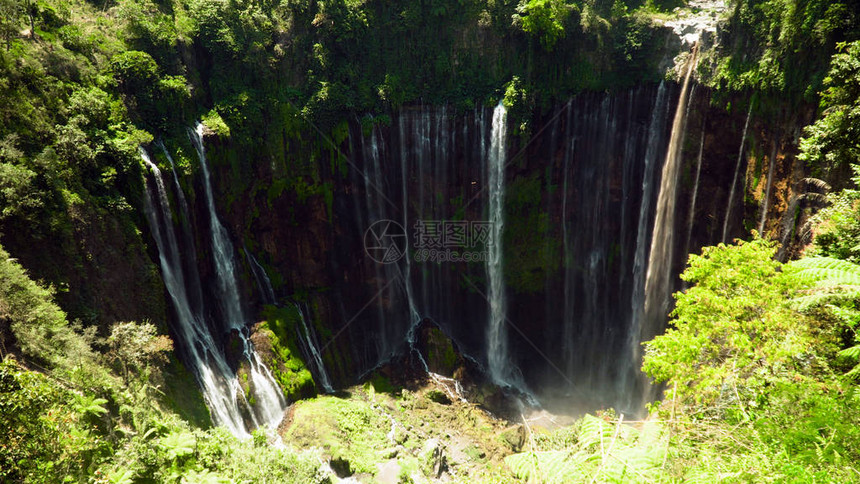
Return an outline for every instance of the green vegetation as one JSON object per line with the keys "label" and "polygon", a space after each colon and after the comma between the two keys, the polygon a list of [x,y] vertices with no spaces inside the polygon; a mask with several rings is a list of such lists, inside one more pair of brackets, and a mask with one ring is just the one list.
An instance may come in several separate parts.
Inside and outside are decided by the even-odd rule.
{"label": "green vegetation", "polygon": [[623,424],[623,419],[612,422],[608,416],[598,417],[587,415],[574,426],[549,433],[543,432],[534,436],[534,451],[515,454],[506,458],[505,462],[518,477],[529,482],[543,482],[548,484],[593,481],[600,482],[660,482],[665,452],[665,431],[657,422],[647,422],[639,428]]}
{"label": "green vegetation", "polygon": [[322,444],[325,451],[337,459],[348,462],[349,469],[354,472],[375,472],[378,459],[377,452],[389,445],[386,433],[391,425],[384,416],[375,411],[371,406],[365,403],[334,397],[322,396],[311,401],[301,402],[297,407],[293,415],[294,423],[286,433],[285,439],[301,447],[309,447]]}
{"label": "green vegetation", "polygon": [[257,327],[257,333],[267,337],[271,349],[268,356],[265,356],[267,352],[260,343],[256,345],[258,349],[264,356],[264,363],[269,367],[288,400],[293,401],[303,397],[312,396],[315,392],[315,383],[310,372],[301,357],[297,344],[299,329],[300,314],[295,306],[279,307],[268,306],[263,315],[266,320]]}
{"label": "green vegetation", "polygon": [[327,478],[319,468],[319,457],[314,451],[296,452],[267,445],[267,435],[260,433],[248,441],[239,441],[222,428],[199,430],[178,418],[163,402],[160,390],[171,342],[151,325],[127,322],[114,324],[108,337],[101,339],[67,322],[64,313],[52,302],[51,291],[38,285],[0,248],[0,319],[3,323],[0,341],[4,359],[0,363],[0,462],[0,480],[7,482],[50,483],[63,482],[219,482],[244,480],[319,483]]}
{"label": "green vegetation", "polygon": [[645,344],[644,371],[665,385],[664,400],[654,405],[648,421],[629,422],[610,414],[583,417],[576,425],[550,433],[537,433],[529,451],[507,457],[506,462],[518,477],[556,483],[592,480],[603,482],[753,482],[776,481],[803,482],[859,482],[860,470],[856,466],[860,444],[860,393],[855,383],[858,348],[855,333],[858,316],[860,265],[829,258],[808,258],[784,265],[774,260],[775,244],[759,239],[704,249],[701,255],[692,255],[682,278],[693,285],[687,290],[676,294],[677,304],[668,331]]}
{"label": "green vegetation", "polygon": [[[800,158],[808,163],[816,176],[822,176],[835,170],[846,167],[860,159],[860,146],[857,141],[860,134],[857,130],[860,123],[860,40],[849,44],[841,43],[837,45],[838,53],[832,57],[829,74],[823,81],[825,89],[820,104],[823,111],[821,118],[805,129],[806,136],[800,142],[801,153]],[[849,198],[854,194],[846,193]]]}
{"label": "green vegetation", "polygon": [[506,284],[515,290],[524,293],[537,292],[542,289],[546,279],[546,273],[552,270],[558,258],[558,253],[561,249],[559,241],[550,236],[551,231],[549,215],[543,208],[541,190],[541,178],[537,174],[527,178],[519,178],[513,181],[507,191],[508,195],[505,201],[506,225],[504,233],[503,247],[506,263],[505,274]]}
{"label": "green vegetation", "polygon": [[[603,90],[658,80],[666,42],[653,20],[684,2],[600,0],[446,0],[391,2],[356,0],[225,1],[217,0],[0,0],[0,235],[0,288],[0,480],[7,482],[326,482],[332,478],[319,464],[326,458],[342,473],[381,474],[380,463],[396,466],[400,481],[423,480],[434,473],[441,441],[466,482],[532,480],[547,482],[596,481],[735,481],[860,482],[860,405],[857,382],[860,371],[860,194],[855,186],[827,196],[829,206],[812,220],[813,245],[803,259],[786,264],[774,260],[775,245],[761,239],[709,248],[690,258],[669,331],[647,343],[644,370],[666,389],[649,422],[630,422],[609,412],[582,418],[576,425],[551,432],[509,427],[437,387],[410,392],[378,373],[350,395],[318,397],[297,403],[283,439],[308,451],[269,445],[265,432],[241,442],[211,423],[192,376],[178,363],[165,329],[145,320],[164,321],[163,289],[145,248],[139,206],[143,189],[138,147],[162,137],[175,153],[179,170],[188,175],[197,162],[182,130],[193,119],[202,119],[224,146],[211,156],[215,169],[230,170],[232,184],[221,189],[228,208],[249,201],[271,210],[287,196],[284,223],[299,224],[301,209],[320,201],[314,217],[335,221],[335,192],[346,173],[347,120],[358,113],[386,113],[411,103],[446,104],[460,112],[503,99],[517,135],[529,137],[534,113],[584,90]],[[818,103],[822,116],[804,132],[799,155],[820,178],[856,171],[860,156],[860,23],[856,1],[733,0],[718,47],[703,55],[699,76],[723,100],[756,92],[757,112],[782,113]],[[507,283],[513,291],[540,292],[559,258],[536,174],[524,174],[509,184],[505,249]],[[267,307],[254,341],[290,401],[312,397],[317,389],[296,345],[298,316],[294,309]],[[434,338],[430,363],[453,370],[458,357],[449,341]],[[270,165],[274,182],[261,185],[254,163]],[[324,355],[348,375],[348,353]],[[384,114],[362,120],[362,128],[391,122]]]}
{"label": "green vegetation", "polygon": [[[691,255],[688,268],[682,275],[682,279],[694,285],[688,290],[676,295],[675,317],[666,333],[647,343],[644,370],[659,382],[678,383],[677,396],[681,402],[709,406],[728,396],[735,399],[734,390],[740,380],[750,388],[764,388],[803,373],[803,368],[818,365],[815,355],[806,353],[812,344],[811,323],[789,307],[788,302],[800,288],[790,269],[773,260],[775,249],[774,245],[758,239],[748,243],[741,242],[734,246],[705,248],[701,255]],[[741,389],[740,394],[748,397],[744,401],[758,401],[758,393],[747,394]]]}
{"label": "green vegetation", "polygon": [[776,99],[782,95],[782,103],[815,102],[837,42],[860,39],[860,24],[856,3],[851,1],[830,2],[817,0],[770,0],[764,1],[732,0],[730,4],[730,11],[720,44],[711,55],[711,62],[700,62],[700,72],[711,86],[719,90],[736,91],[755,91]]}
{"label": "green vegetation", "polygon": [[652,404],[648,420],[632,422],[611,412],[585,416],[574,425],[549,432],[536,428],[527,450],[504,459],[516,477],[544,482],[860,482],[860,430],[860,338],[860,267],[857,263],[860,226],[856,186],[827,196],[831,204],[811,219],[813,242],[803,258],[786,264],[774,260],[776,244],[762,239],[704,248],[700,255],[691,255],[683,278],[691,287],[675,295],[676,303],[668,331],[644,344],[646,351],[643,368],[664,389],[662,401]]}
{"label": "green vegetation", "polygon": [[291,416],[291,422],[283,436],[285,443],[301,448],[318,447],[331,459],[332,466],[341,476],[354,474],[360,478],[379,479],[382,474],[394,473],[402,482],[426,482],[435,476],[434,469],[442,460],[451,471],[448,475],[455,482],[510,482],[512,477],[502,464],[501,458],[511,450],[500,436],[504,431],[504,424],[473,405],[451,402],[438,387],[429,386],[415,391],[401,388],[397,392],[377,389],[377,384],[366,384],[332,396],[321,396],[296,403]]}

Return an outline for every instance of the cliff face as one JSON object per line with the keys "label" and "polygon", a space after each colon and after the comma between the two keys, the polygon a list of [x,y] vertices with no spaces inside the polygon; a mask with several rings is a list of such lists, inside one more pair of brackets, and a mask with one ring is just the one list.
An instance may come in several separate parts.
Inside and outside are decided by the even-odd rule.
{"label": "cliff face", "polygon": [[144,242],[147,230],[142,217],[127,206],[108,209],[96,204],[79,201],[66,204],[61,219],[52,221],[52,236],[34,237],[33,223],[44,223],[16,219],[6,220],[2,226],[2,243],[35,278],[53,286],[57,301],[72,321],[76,319],[87,325],[96,325],[102,333],[114,322],[152,320],[166,329],[165,304],[162,281],[152,258],[157,256]]}
{"label": "cliff face", "polygon": [[[336,385],[346,385],[405,347],[416,320],[434,320],[470,356],[486,364],[488,312],[486,262],[421,261],[414,259],[433,247],[431,237],[419,246],[417,222],[450,224],[488,221],[487,164],[493,113],[488,107],[459,112],[449,107],[413,106],[375,117],[348,116],[329,131],[318,130],[294,110],[284,108],[253,141],[208,133],[206,143],[212,166],[217,209],[236,247],[243,304],[260,320],[267,297],[253,266],[258,263],[271,281],[278,303],[303,302],[324,363]],[[633,329],[636,324],[662,167],[680,88],[673,83],[641,86],[610,93],[587,93],[517,119],[512,111],[506,142],[503,260],[511,359],[538,393],[576,394],[595,405],[627,405],[625,389],[636,376]],[[802,200],[804,169],[795,156],[799,129],[812,119],[813,110],[767,118],[747,114],[749,99],[714,100],[706,87],[694,86],[686,110],[672,265],[675,276],[682,271],[686,253],[757,230],[785,244],[781,257],[793,256],[805,213]],[[146,224],[132,212],[99,212],[83,204],[69,207],[70,224],[62,244],[29,241],[24,230],[6,230],[2,243],[37,276],[63,283],[57,297],[71,315],[106,325],[117,320],[166,321],[165,298]],[[189,218],[206,299],[216,299],[207,216],[196,158],[181,133],[168,146],[183,167],[179,175],[191,208]],[[367,231],[377,220],[393,220],[403,227],[408,241],[406,258],[387,264],[377,263],[366,250]],[[460,241],[451,250],[483,254],[487,245]]]}
{"label": "cliff face", "polygon": [[[424,245],[419,244],[416,224],[487,221],[487,152],[490,144],[491,112],[488,108],[456,113],[442,107],[415,106],[374,118],[351,118],[325,135],[291,115],[274,124],[255,147],[211,134],[207,139],[220,214],[236,244],[262,265],[272,282],[279,302],[306,301],[310,320],[321,341],[322,358],[337,384],[347,384],[405,346],[415,319],[432,319],[472,357],[486,362],[487,280],[485,263],[418,261],[431,238],[424,231]],[[561,388],[561,395],[591,389],[583,398],[599,405],[624,404],[625,387],[636,374],[631,338],[645,270],[662,167],[680,88],[669,82],[608,94],[586,93],[531,117],[529,135],[510,131],[507,141],[503,251],[512,358],[534,389]],[[764,234],[791,243],[796,220],[791,210],[804,172],[793,156],[799,119],[774,123],[751,116],[748,125],[746,109],[715,106],[706,88],[694,87],[687,110],[673,252],[673,274],[681,273],[686,253],[759,229],[771,162],[774,157]],[[409,246],[406,257],[388,265],[376,262],[366,250],[366,232],[378,220],[393,220],[405,229]],[[243,286],[250,308],[259,310],[264,297],[251,269],[251,259],[243,253]],[[198,251],[207,252],[206,226],[197,223]],[[482,244],[464,248],[461,243],[454,250],[483,252]],[[204,261],[199,269],[204,279],[213,275]],[[195,212],[202,214],[202,201],[195,200]],[[197,181],[187,180],[194,193]]]}

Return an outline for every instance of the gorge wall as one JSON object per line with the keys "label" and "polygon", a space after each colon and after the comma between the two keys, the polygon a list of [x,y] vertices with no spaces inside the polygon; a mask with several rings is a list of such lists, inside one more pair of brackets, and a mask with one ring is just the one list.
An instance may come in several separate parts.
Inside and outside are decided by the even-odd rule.
{"label": "gorge wall", "polygon": [[[150,320],[182,342],[183,318],[213,337],[196,358],[193,343],[177,353],[187,366],[217,358],[232,400],[249,399],[247,408],[232,415],[237,428],[253,420],[252,386],[240,382],[267,364],[290,399],[350,384],[413,343],[417,324],[432,320],[497,381],[542,398],[591,408],[612,405],[629,412],[648,400],[648,387],[637,371],[639,342],[664,328],[666,307],[644,317],[655,246],[660,248],[661,300],[682,286],[677,278],[687,253],[757,231],[782,243],[779,258],[791,258],[809,237],[804,222],[823,184],[810,181],[795,155],[801,128],[811,122],[834,47],[851,36],[850,6],[814,4],[802,15],[749,2],[692,1],[682,10],[670,10],[684,2],[498,2],[441,0],[430,2],[194,2],[144,1],[98,7],[73,1],[67,13],[36,4],[42,31],[10,36],[0,67],[7,86],[0,151],[0,242],[37,279],[52,287],[68,316],[106,337],[115,321]],[[472,231],[489,220],[502,237],[490,246],[484,232],[454,244],[488,256],[471,262],[417,260],[433,247],[436,224]],[[377,263],[366,250],[378,220],[388,220],[403,228],[388,264]],[[167,382],[181,391],[191,379],[175,359]],[[683,74],[661,82],[675,59],[694,79],[682,94]],[[102,17],[112,19],[89,41],[80,26]],[[193,144],[186,131],[199,118],[207,127]],[[190,293],[189,312],[177,305],[175,294]],[[158,194],[152,177],[160,171],[168,182]],[[169,230],[181,235],[181,250],[170,247]],[[141,163],[138,147],[144,146],[152,163]],[[845,172],[832,174],[838,185],[850,179]],[[197,158],[206,148],[209,170]],[[169,281],[181,269],[186,283]],[[684,61],[698,55],[698,68]]]}
{"label": "gorge wall", "polygon": [[[337,387],[347,385],[406,347],[417,322],[434,321],[465,353],[487,367],[488,273],[484,263],[416,261],[416,221],[489,221],[488,167],[493,115],[491,107],[459,112],[447,107],[417,105],[383,115],[351,117],[327,134],[304,122],[296,113],[287,113],[254,147],[210,131],[205,137],[218,209],[239,253],[241,291],[257,315],[270,298],[255,272],[264,269],[278,304],[303,303],[324,365]],[[646,386],[637,369],[638,326],[661,174],[681,86],[667,82],[608,93],[585,93],[530,116],[530,132],[518,132],[514,122],[506,135],[503,253],[509,355],[521,383],[545,402],[561,401],[579,408],[615,407],[628,412],[638,412]],[[685,112],[671,256],[672,287],[677,289],[686,254],[702,247],[728,240],[759,229],[768,180],[771,186],[764,223],[765,235],[790,241],[795,230],[794,201],[803,171],[792,156],[798,132],[762,119],[747,119],[748,102],[739,98],[731,112],[713,102],[708,89],[692,84]],[[366,253],[366,231],[378,220],[393,220],[406,229],[409,248],[405,257],[387,265],[377,262]],[[198,252],[210,251],[200,175],[185,176]],[[202,256],[199,271],[203,280],[214,281],[214,266]],[[171,148],[181,155],[190,152],[180,141]],[[300,326],[295,322],[292,335],[300,337]]]}

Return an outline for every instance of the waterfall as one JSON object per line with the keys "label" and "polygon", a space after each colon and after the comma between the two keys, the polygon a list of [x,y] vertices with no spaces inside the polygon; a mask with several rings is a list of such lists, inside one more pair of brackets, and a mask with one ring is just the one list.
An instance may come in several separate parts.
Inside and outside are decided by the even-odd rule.
{"label": "waterfall", "polygon": [[[408,175],[410,171],[408,168],[408,153],[407,138],[405,132],[405,117],[401,116],[399,125],[400,131],[400,144],[401,186],[402,208],[402,226],[408,233],[410,225],[408,220],[409,208],[409,200]],[[421,317],[416,306],[412,288],[411,273],[411,254],[407,247],[403,272],[402,277],[407,297],[408,309],[409,313],[408,318],[409,325],[407,335],[407,341],[411,346],[414,341],[414,330],[421,321]],[[422,144],[419,138],[419,147]],[[420,175],[420,165],[419,167],[419,177]]]}
{"label": "waterfall", "polygon": [[271,281],[262,265],[254,257],[246,247],[243,247],[245,254],[261,295],[264,304],[272,305],[276,305],[276,298]]}
{"label": "waterfall", "polygon": [[247,406],[247,402],[239,400],[244,394],[234,373],[230,370],[223,353],[213,339],[201,314],[193,309],[186,290],[190,281],[183,268],[179,246],[172,221],[170,204],[161,171],[150,159],[148,153],[140,148],[141,157],[152,173],[156,190],[148,190],[145,202],[145,213],[158,249],[160,265],[164,282],[176,313],[176,332],[183,351],[191,364],[215,423],[227,427],[235,436],[249,437],[240,407]]}
{"label": "waterfall", "polygon": [[[418,123],[413,123],[413,129],[409,138],[407,138],[404,124],[407,118],[401,115],[399,124],[400,134],[400,152],[402,213],[403,227],[408,232],[410,228],[409,219],[409,173],[416,173],[418,180],[417,214],[419,218],[423,215],[422,210],[424,206],[424,185],[423,181],[424,155],[429,145],[429,113],[424,113],[422,108]],[[402,277],[406,294],[408,307],[408,324],[405,339],[411,355],[416,355],[425,373],[430,373],[428,364],[421,353],[415,349],[415,332],[422,320],[413,291],[411,272],[411,254],[407,247]],[[409,152],[407,144],[408,139],[416,140],[416,166],[409,170]]]}
{"label": "waterfall", "polygon": [[[631,334],[631,337],[638,337],[639,342],[648,340],[656,334],[667,316],[671,289],[676,203],[677,190],[682,158],[682,147],[685,134],[684,129],[687,109],[689,81],[696,62],[697,50],[694,46],[687,69],[673,120],[671,135],[663,167],[656,209],[656,215],[652,235],[648,266],[645,281],[645,293],[644,320],[639,328],[639,334]],[[639,363],[641,348],[638,342],[634,347],[634,362]]]}
{"label": "waterfall", "polygon": [[216,213],[210,175],[207,163],[203,141],[203,125],[197,122],[196,129],[189,131],[189,136],[197,151],[203,174],[204,189],[210,222],[213,256],[224,315],[229,329],[236,329],[244,344],[244,352],[248,362],[253,394],[257,403],[256,408],[264,424],[277,426],[282,419],[286,404],[283,394],[266,366],[263,364],[250,341],[244,335],[246,320],[242,310],[236,276],[238,269],[234,256],[234,249],[226,230],[220,222]]}
{"label": "waterfall", "polygon": [[168,161],[171,167],[172,179],[173,177],[177,199],[179,200],[181,211],[185,214],[189,213],[186,199],[179,180],[178,175],[176,172],[174,161],[170,153],[166,148],[161,140],[157,140],[156,144]]}
{"label": "waterfall", "polygon": [[685,254],[690,254],[690,246],[695,218],[696,205],[702,165],[703,153],[705,137],[705,127],[703,123],[697,160],[695,177],[688,218],[687,230],[685,246]]}
{"label": "waterfall", "polygon": [[742,164],[744,148],[746,140],[752,109],[752,101],[750,103],[743,131],[735,170],[728,199],[722,234],[722,242],[727,243],[728,227],[738,179]]}
{"label": "waterfall", "polygon": [[[364,228],[377,221],[394,218],[386,213],[386,201],[390,204],[384,192],[386,186],[382,170],[383,162],[381,161],[383,154],[379,141],[380,136],[376,125],[371,130],[369,143],[365,142],[364,137],[361,137],[365,167],[361,182],[363,188],[365,209],[367,221]],[[385,285],[399,275],[396,264],[373,264],[373,270],[375,277],[375,292],[380,293],[385,300],[395,299],[393,286],[386,289]],[[388,334],[392,329],[386,316],[385,309],[381,303],[378,307],[378,318],[377,322],[378,336],[375,340],[379,355],[387,355],[393,345],[389,343]],[[358,207],[363,200],[358,200],[356,204]]]}
{"label": "waterfall", "polygon": [[204,126],[198,122],[193,130],[189,129],[189,136],[198,154],[203,175],[205,199],[209,217],[212,249],[222,306],[228,329],[243,329],[246,322],[243,314],[239,292],[236,282],[235,275],[238,269],[235,263],[233,253],[233,247],[226,230],[217,216],[211,183],[211,179],[207,164],[203,142],[203,134]]}
{"label": "waterfall", "polygon": [[296,304],[295,307],[299,314],[299,320],[302,329],[302,333],[299,338],[304,344],[306,348],[307,360],[312,362],[316,369],[316,374],[317,380],[325,393],[333,393],[334,391],[329,376],[326,371],[321,355],[319,351],[315,336],[310,330],[306,320],[305,313],[302,305]]}
{"label": "waterfall", "polygon": [[[660,151],[660,144],[665,125],[666,112],[668,111],[667,90],[665,82],[660,82],[649,126],[641,188],[642,196],[639,209],[633,267],[633,285],[631,294],[630,321],[627,337],[627,345],[630,349],[628,367],[619,383],[623,387],[621,394],[629,393],[630,377],[633,375],[638,376],[640,333],[644,317],[645,299],[645,289],[650,245],[649,230],[651,226],[651,207],[654,196],[654,186],[657,162]],[[625,402],[626,407],[631,402]]]}
{"label": "waterfall", "polygon": [[[673,118],[675,91],[667,82],[612,94],[583,93],[546,120],[545,134],[537,133],[522,167],[531,186],[541,191],[526,200],[519,199],[516,212],[504,213],[505,200],[514,201],[504,178],[506,120],[503,107],[478,108],[463,117],[447,114],[444,107],[412,106],[401,109],[386,123],[364,118],[350,126],[351,155],[358,168],[350,173],[348,192],[356,216],[349,221],[360,236],[377,220],[394,220],[408,232],[410,259],[384,265],[367,256],[361,267],[369,307],[344,297],[343,316],[347,319],[364,310],[348,333],[363,343],[351,347],[358,371],[365,374],[397,355],[411,356],[417,370],[423,365],[413,348],[421,321],[431,321],[454,340],[465,355],[482,355],[491,379],[524,392],[525,382],[544,388],[541,397],[575,398],[585,406],[627,408],[642,384],[637,350],[647,321],[644,317],[646,281],[661,174]],[[416,237],[428,237],[416,221],[482,221],[493,223],[488,237],[495,245],[477,248],[489,257],[472,264],[421,260]],[[564,272],[558,272],[552,260],[530,271],[528,284],[541,284],[532,274],[544,269],[546,297],[506,287],[504,271],[515,268],[510,260],[502,260],[502,234],[516,225],[533,229],[547,224],[547,241],[538,237],[532,244],[536,257],[557,257]],[[681,105],[682,119],[691,107],[692,81],[687,77]],[[479,291],[468,291],[470,281],[486,280],[486,302]],[[511,323],[520,331],[523,347],[514,348]],[[542,217],[539,226],[519,217]],[[631,411],[642,410],[638,397]],[[312,355],[308,355],[309,366],[316,373]],[[680,248],[684,233],[674,238]],[[313,339],[313,325],[306,321]]]}
{"label": "waterfall", "polygon": [[504,198],[506,151],[507,112],[501,101],[493,112],[490,148],[488,155],[488,212],[491,229],[491,235],[486,266],[488,282],[489,320],[487,335],[487,348],[490,376],[498,384],[512,385],[512,370],[509,358],[506,325],[507,312],[503,270],[502,232],[504,221]]}
{"label": "waterfall", "polygon": [[[179,220],[184,247],[192,254],[196,254],[196,251],[187,202],[176,168],[173,158],[162,142],[158,140],[156,144],[169,163],[174,184],[174,192],[179,203]],[[203,295],[196,257],[184,257],[182,261],[182,266],[186,274],[185,281],[186,291],[194,309],[200,314],[204,313]]]}
{"label": "waterfall", "polygon": [[775,136],[773,143],[773,145],[769,162],[769,166],[766,186],[760,219],[759,228],[759,235],[763,237],[771,192],[772,188],[773,176],[775,168],[775,161],[777,154],[777,140]]}
{"label": "waterfall", "polygon": [[564,359],[567,363],[567,374],[573,374],[574,353],[573,336],[574,323],[573,310],[574,293],[572,284],[573,280],[573,264],[569,220],[567,216],[568,196],[568,186],[570,182],[570,160],[575,148],[575,140],[571,137],[572,125],[571,117],[573,110],[572,101],[568,101],[566,122],[565,139],[571,144],[565,147],[564,152],[562,178],[562,204],[561,208],[562,226],[562,267],[564,274],[564,306],[563,310],[564,336],[562,344],[562,351]]}

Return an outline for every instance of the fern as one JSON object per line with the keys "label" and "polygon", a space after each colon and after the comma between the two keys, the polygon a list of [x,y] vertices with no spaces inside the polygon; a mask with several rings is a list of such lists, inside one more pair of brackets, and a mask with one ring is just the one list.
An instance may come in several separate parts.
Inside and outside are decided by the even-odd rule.
{"label": "fern", "polygon": [[196,441],[194,435],[189,432],[179,431],[175,431],[160,439],[160,446],[167,452],[168,456],[171,460],[190,454],[195,451]]}
{"label": "fern", "polygon": [[860,266],[847,261],[828,257],[810,257],[791,262],[790,266],[796,270],[795,277],[802,282],[812,285],[817,288],[844,286],[855,290],[860,291]]}
{"label": "fern", "polygon": [[133,484],[135,475],[133,471],[128,469],[119,469],[112,472],[108,472],[105,477],[112,484]]}
{"label": "fern", "polygon": [[78,413],[84,415],[100,416],[108,411],[102,406],[109,402],[106,399],[84,394],[79,395],[75,394],[74,410]]}
{"label": "fern", "polygon": [[860,345],[855,345],[855,346],[842,350],[838,355],[849,358],[856,360],[860,359]]}
{"label": "fern", "polygon": [[[842,307],[832,304],[828,304],[826,307],[849,328],[854,328],[860,321],[860,311],[852,308]],[[857,299],[852,297],[852,301]]]}
{"label": "fern", "polygon": [[505,462],[518,478],[531,482],[540,482],[548,484],[578,482],[640,482],[659,479],[663,460],[666,452],[664,428],[655,423],[646,423],[641,430],[615,421],[610,422],[587,414],[579,423],[576,443],[564,450],[543,451],[515,454],[506,458]]}
{"label": "fern", "polygon": [[580,452],[573,453],[564,450],[560,451],[530,452],[509,455],[504,461],[518,478],[528,482],[540,482],[548,484],[574,482],[581,482],[587,476],[585,467],[588,460],[596,456]]}
{"label": "fern", "polygon": [[[813,289],[811,293],[791,299],[791,307],[799,311],[805,312],[813,308],[818,307],[825,306],[829,308],[838,304],[850,303],[860,298],[860,290],[843,290],[841,291],[836,288],[825,288]],[[835,315],[841,316],[839,313]]]}
{"label": "fern", "polygon": [[812,187],[818,188],[824,192],[830,192],[831,186],[824,181],[820,179],[816,178],[803,178],[801,181],[807,184],[807,188]]}
{"label": "fern", "polygon": [[[811,286],[809,294],[792,299],[792,304],[797,310],[806,311],[814,307],[825,307],[845,325],[849,328],[855,328],[860,320],[860,310],[855,309],[856,301],[860,300],[860,265],[843,260],[827,257],[810,257],[791,262],[790,267],[795,270],[794,276],[802,282]],[[840,352],[839,354],[856,362],[860,359],[860,345],[856,345]],[[860,363],[846,374],[850,379],[860,377]]]}
{"label": "fern", "polygon": [[719,481],[719,477],[711,470],[707,469],[696,468],[689,471],[684,478],[684,482],[688,484],[710,484]]}
{"label": "fern", "polygon": [[206,470],[197,471],[191,470],[183,474],[181,480],[181,484],[222,484],[232,482],[228,479],[226,479],[213,472]]}

